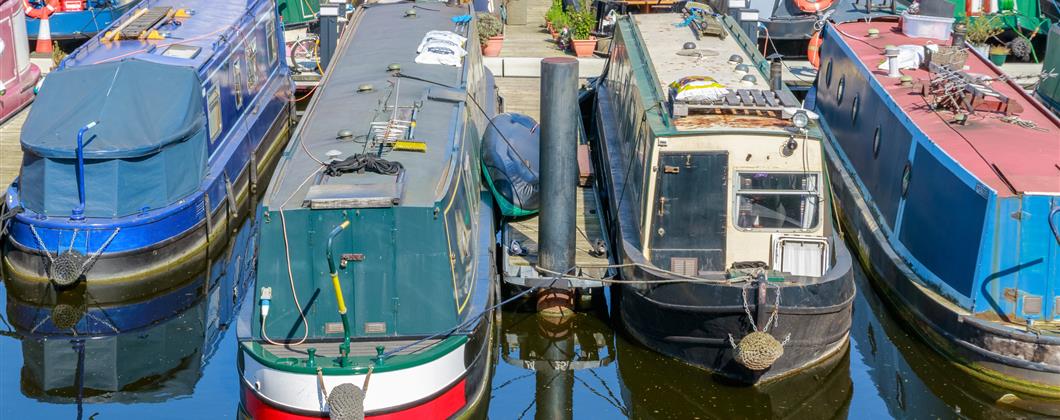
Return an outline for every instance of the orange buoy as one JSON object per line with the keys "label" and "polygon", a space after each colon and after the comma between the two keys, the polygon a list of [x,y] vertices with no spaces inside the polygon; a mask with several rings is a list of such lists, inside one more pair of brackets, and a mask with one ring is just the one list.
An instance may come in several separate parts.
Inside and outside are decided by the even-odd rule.
{"label": "orange buoy", "polygon": [[41,8],[35,8],[27,0],[23,0],[23,5],[26,11],[26,16],[32,18],[38,19],[40,22],[36,42],[35,51],[39,53],[52,53],[52,41],[50,33],[50,16],[61,7],[59,0],[46,0]]}
{"label": "orange buoy", "polygon": [[819,68],[820,62],[820,46],[822,45],[823,41],[821,37],[821,31],[817,31],[812,36],[809,41],[807,48],[807,52],[808,60],[815,69]]}
{"label": "orange buoy", "polygon": [[798,8],[804,12],[810,13],[814,13],[822,11],[827,9],[832,6],[835,0],[794,0],[795,4]]}

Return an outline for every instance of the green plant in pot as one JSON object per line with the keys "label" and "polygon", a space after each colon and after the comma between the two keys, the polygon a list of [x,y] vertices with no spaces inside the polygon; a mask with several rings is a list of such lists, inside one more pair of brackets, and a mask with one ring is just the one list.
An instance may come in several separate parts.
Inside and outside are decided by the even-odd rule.
{"label": "green plant in pot", "polygon": [[984,56],[988,54],[989,47],[987,41],[1003,32],[1003,30],[999,24],[997,15],[983,15],[974,19],[968,18],[965,19],[966,33],[965,39],[976,50]]}
{"label": "green plant in pot", "polygon": [[503,43],[503,24],[498,16],[487,12],[481,12],[476,14],[476,28],[482,51],[483,56],[499,56]]}
{"label": "green plant in pot", "polygon": [[596,45],[596,40],[592,33],[596,23],[596,17],[591,11],[587,10],[572,12],[567,14],[570,21],[571,41],[572,46],[577,57],[588,57],[592,55]]}
{"label": "green plant in pot", "polygon": [[1007,57],[1010,53],[1010,49],[1005,46],[993,46],[989,48],[989,60],[994,64],[998,66],[1002,66],[1005,62]]}

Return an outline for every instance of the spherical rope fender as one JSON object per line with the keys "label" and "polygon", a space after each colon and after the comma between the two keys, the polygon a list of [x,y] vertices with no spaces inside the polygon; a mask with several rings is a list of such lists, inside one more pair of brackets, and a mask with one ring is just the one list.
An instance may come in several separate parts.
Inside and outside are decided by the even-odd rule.
{"label": "spherical rope fender", "polygon": [[754,371],[761,371],[769,368],[778,359],[784,354],[784,346],[770,334],[762,331],[755,331],[742,338],[737,345],[734,353],[734,360],[738,363]]}
{"label": "spherical rope fender", "polygon": [[30,4],[28,0],[23,0],[23,5],[26,11],[26,16],[31,18],[40,19],[46,19],[56,12],[60,6],[59,0],[46,0],[43,5],[43,7],[37,8]]}

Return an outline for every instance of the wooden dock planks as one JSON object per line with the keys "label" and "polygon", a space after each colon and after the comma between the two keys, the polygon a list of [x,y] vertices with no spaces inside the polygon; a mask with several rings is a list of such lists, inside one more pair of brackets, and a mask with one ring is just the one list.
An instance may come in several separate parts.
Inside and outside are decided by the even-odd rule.
{"label": "wooden dock planks", "polygon": [[[576,217],[577,227],[575,234],[575,262],[576,266],[595,265],[605,265],[609,262],[606,255],[597,255],[593,250],[596,240],[604,240],[599,217],[595,192],[592,188],[583,188],[579,187],[577,193]],[[537,215],[514,222],[510,222],[510,239],[518,241],[528,254],[522,256],[510,255],[509,261],[512,265],[530,267],[537,263],[538,248],[537,237],[538,239],[540,217]],[[597,268],[583,270],[582,274],[594,277],[602,277],[607,269]]]}
{"label": "wooden dock planks", "polygon": [[8,187],[15,179],[18,176],[22,159],[22,152],[20,144],[20,138],[22,126],[29,114],[30,107],[27,107],[16,114],[0,125],[0,185],[2,185],[2,189],[0,189],[0,198],[6,193]]}

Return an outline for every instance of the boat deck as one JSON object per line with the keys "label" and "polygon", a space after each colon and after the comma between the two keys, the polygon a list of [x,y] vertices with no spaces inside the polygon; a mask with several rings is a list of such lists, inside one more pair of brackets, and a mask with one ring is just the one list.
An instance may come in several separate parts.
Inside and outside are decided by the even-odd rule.
{"label": "boat deck", "polygon": [[[594,250],[594,245],[597,240],[605,240],[600,220],[594,188],[579,187],[577,192],[575,250],[575,266],[582,267],[589,265],[600,266],[609,264],[607,254],[597,254]],[[529,217],[508,223],[507,241],[515,240],[526,250],[526,255],[509,255],[507,260],[509,275],[519,272],[524,278],[533,273],[532,268],[538,263],[538,240],[540,215]],[[603,277],[607,270],[603,268],[583,268],[582,274],[591,277]]]}
{"label": "boat deck", "polygon": [[[413,105],[420,106],[415,115],[415,140],[426,143],[426,151],[385,151],[382,159],[400,162],[405,170],[403,206],[431,207],[442,194],[450,176],[455,137],[464,135],[453,131],[457,123],[453,113],[464,97],[463,86],[464,67],[414,63],[417,47],[428,30],[455,30],[450,18],[466,13],[466,9],[438,5],[438,10],[426,9],[419,11],[414,25],[409,23],[399,31],[393,31],[394,22],[403,22],[407,4],[379,4],[363,10],[363,19],[353,18],[355,26],[343,36],[332,63],[292,139],[287,155],[282,159],[264,204],[273,210],[285,202],[284,209],[301,208],[306,195],[312,185],[321,183],[367,189],[394,185],[396,177],[367,172],[346,174],[338,177],[320,177],[321,161],[327,161],[329,152],[340,152],[339,160],[360,153],[376,153],[380,149],[373,143],[370,124],[391,121],[395,101],[399,109],[398,120],[408,121]],[[403,78],[387,71],[388,64],[399,64]],[[338,138],[338,133],[344,130],[353,131],[351,138]],[[371,91],[360,91],[363,85],[372,85]]]}
{"label": "boat deck", "polygon": [[[858,22],[837,25],[850,47],[893,100],[927,137],[979,180],[988,185],[1002,197],[1030,193],[1060,194],[1060,121],[1027,95],[1016,83],[996,81],[988,86],[1018,103],[1024,110],[1016,116],[1034,126],[1026,127],[1002,121],[1000,113],[979,112],[969,117],[969,124],[964,126],[952,124],[952,113],[929,110],[925,97],[897,84],[896,79],[887,77],[886,72],[876,67],[885,60],[883,53],[885,45],[924,45],[930,43],[949,44],[945,41],[906,37],[899,31],[896,22]],[[1004,75],[983,58],[970,53],[967,61],[968,73],[988,76],[996,80]],[[928,71],[923,69],[906,69],[901,72],[915,80],[925,80],[930,77]],[[880,37],[872,39],[863,36],[871,28],[879,29]]]}
{"label": "boat deck", "polygon": [[[417,353],[438,343],[443,339],[428,339],[421,342],[417,340],[390,340],[368,341],[352,341],[350,348],[350,357],[373,357],[377,355],[376,346],[383,346],[387,350],[409,346],[394,355],[404,355]],[[278,358],[306,358],[309,348],[314,348],[318,357],[340,357],[339,348],[340,342],[308,342],[296,345],[280,345],[261,343],[262,348]]]}

